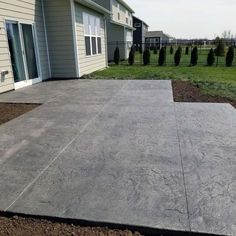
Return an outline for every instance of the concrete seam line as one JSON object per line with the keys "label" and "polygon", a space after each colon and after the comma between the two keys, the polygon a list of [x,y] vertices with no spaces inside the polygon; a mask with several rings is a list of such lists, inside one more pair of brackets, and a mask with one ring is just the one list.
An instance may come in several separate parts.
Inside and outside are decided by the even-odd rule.
{"label": "concrete seam line", "polygon": [[97,118],[110,104],[117,96],[121,91],[123,91],[128,84],[130,82],[126,82],[117,93],[113,96],[111,98],[98,112],[98,114],[97,114],[91,119],[81,128],[73,139],[62,149],[61,150],[46,167],[44,167],[41,171],[33,180],[33,181],[28,184],[16,198],[4,211],[5,212],[9,210],[24,194],[44,173],[67,149],[79,136],[81,134],[94,122]]}
{"label": "concrete seam line", "polygon": [[180,156],[181,163],[182,175],[184,188],[185,196],[187,214],[188,220],[188,224],[190,232],[190,235],[192,231],[191,228],[190,218],[189,207],[188,196],[187,191],[185,175],[184,170],[183,161],[183,157],[181,147],[180,140],[179,127],[178,122],[176,109],[175,102],[173,103],[174,105],[174,112],[176,124],[176,128],[178,143],[179,152]]}

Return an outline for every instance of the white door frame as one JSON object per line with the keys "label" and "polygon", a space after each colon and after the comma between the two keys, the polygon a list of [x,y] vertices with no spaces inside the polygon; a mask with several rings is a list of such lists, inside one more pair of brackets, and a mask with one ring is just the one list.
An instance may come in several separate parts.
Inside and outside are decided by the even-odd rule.
{"label": "white door frame", "polygon": [[[42,82],[42,77],[40,61],[39,56],[38,42],[36,33],[35,28],[35,24],[31,22],[18,20],[12,19],[13,18],[9,19],[6,18],[5,21],[5,27],[6,29],[6,24],[7,22],[11,23],[15,23],[18,25],[20,40],[22,50],[25,74],[26,78],[26,80],[18,82],[14,82],[14,88],[17,89],[18,89],[35,84],[41,82]],[[35,55],[36,59],[36,63],[38,74],[38,78],[30,79],[29,78],[27,64],[25,51],[25,47],[23,37],[22,28],[22,24],[31,25],[32,27],[32,31],[34,47]],[[10,54],[9,44],[8,46],[9,54]]]}

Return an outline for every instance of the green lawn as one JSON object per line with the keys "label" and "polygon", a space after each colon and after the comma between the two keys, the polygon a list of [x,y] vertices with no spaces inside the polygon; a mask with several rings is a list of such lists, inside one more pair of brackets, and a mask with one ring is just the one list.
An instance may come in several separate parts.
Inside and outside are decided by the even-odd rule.
{"label": "green lawn", "polygon": [[96,72],[91,75],[91,78],[96,79],[144,79],[148,80],[157,79],[163,79],[180,80],[189,81],[194,84],[199,86],[204,92],[214,95],[218,95],[231,98],[236,99],[236,66],[230,67],[230,68],[222,66],[218,67],[212,67],[202,66],[190,67],[186,65],[182,65],[178,67],[172,65],[160,67],[154,64],[147,66],[143,66],[139,64],[132,66],[128,66],[127,62],[123,62],[123,64],[118,66],[112,65],[108,69],[101,71]]}

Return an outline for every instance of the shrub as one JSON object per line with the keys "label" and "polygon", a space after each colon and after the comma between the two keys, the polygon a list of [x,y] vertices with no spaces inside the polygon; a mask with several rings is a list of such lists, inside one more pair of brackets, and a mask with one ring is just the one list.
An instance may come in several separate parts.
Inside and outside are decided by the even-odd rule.
{"label": "shrub", "polygon": [[159,54],[158,63],[159,66],[163,66],[165,62],[166,54],[166,48],[164,47],[162,47]]}
{"label": "shrub", "polygon": [[120,54],[119,47],[116,47],[115,51],[114,52],[114,61],[116,65],[119,65],[120,61]]}
{"label": "shrub", "polygon": [[192,51],[191,54],[191,61],[190,62],[191,66],[196,66],[198,61],[198,50],[197,46],[195,46]]}
{"label": "shrub", "polygon": [[143,57],[143,64],[145,65],[149,65],[150,63],[150,52],[149,48],[147,48],[144,50]]}
{"label": "shrub", "polygon": [[223,39],[217,39],[216,44],[217,45],[215,51],[215,55],[218,57],[224,57],[225,55],[225,43]]}
{"label": "shrub", "polygon": [[170,51],[171,56],[174,52],[173,46],[171,44]]}
{"label": "shrub", "polygon": [[143,47],[142,43],[140,43],[139,48],[139,53],[142,54],[143,52]]}
{"label": "shrub", "polygon": [[158,47],[154,47],[154,54],[157,54],[158,53],[157,48]]}
{"label": "shrub", "polygon": [[224,57],[225,55],[225,43],[223,39],[217,39],[216,43],[217,45],[216,49],[215,50],[215,54],[217,57],[217,64],[215,65],[218,65],[218,58],[220,57]]}
{"label": "shrub", "polygon": [[185,55],[189,55],[189,47],[187,46],[185,50]]}
{"label": "shrub", "polygon": [[181,59],[182,54],[182,50],[181,46],[179,46],[174,56],[175,65],[178,66],[179,66]]}
{"label": "shrub", "polygon": [[215,61],[215,57],[214,50],[211,48],[208,54],[207,60],[207,64],[208,66],[212,66],[213,65]]}
{"label": "shrub", "polygon": [[133,65],[134,63],[135,55],[135,51],[133,45],[130,50],[129,55],[128,61],[129,65]]}
{"label": "shrub", "polygon": [[230,67],[231,66],[232,66],[234,58],[234,47],[232,46],[230,46],[227,53],[226,58],[226,66]]}

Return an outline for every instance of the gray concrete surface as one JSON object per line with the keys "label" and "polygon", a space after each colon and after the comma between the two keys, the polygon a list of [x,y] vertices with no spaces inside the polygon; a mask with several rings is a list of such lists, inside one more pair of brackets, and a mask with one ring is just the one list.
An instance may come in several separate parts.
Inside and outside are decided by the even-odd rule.
{"label": "gray concrete surface", "polygon": [[0,126],[0,210],[40,215],[46,215],[153,227],[161,229],[168,229],[231,235],[236,233],[236,110],[228,104],[206,104],[174,103],[170,81],[118,81],[73,80],[42,83],[28,88],[0,95],[0,102],[31,102],[44,103],[40,107],[18,118]]}

